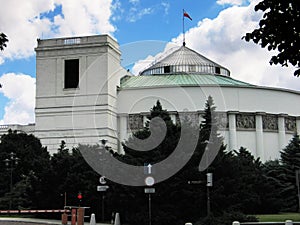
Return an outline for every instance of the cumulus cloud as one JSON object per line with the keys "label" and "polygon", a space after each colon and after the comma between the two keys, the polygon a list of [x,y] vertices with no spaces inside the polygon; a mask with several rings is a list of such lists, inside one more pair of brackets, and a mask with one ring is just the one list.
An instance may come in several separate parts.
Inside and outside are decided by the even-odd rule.
{"label": "cumulus cloud", "polygon": [[112,0],[94,0],[90,1],[80,0],[75,1],[73,0],[55,0],[56,4],[61,5],[62,7],[62,14],[55,16],[54,20],[54,24],[59,27],[58,30],[58,36],[75,35],[85,35],[99,33],[112,33],[115,31],[115,27],[111,24],[110,19],[112,12],[111,10]]}
{"label": "cumulus cloud", "polygon": [[[0,63],[3,63],[5,58],[15,59],[18,58],[25,58],[33,55],[37,37],[38,38],[43,38],[59,36],[78,35],[84,35],[100,33],[112,33],[115,31],[115,27],[111,24],[110,19],[112,12],[112,0],[92,0],[88,1],[82,0],[38,0],[40,1],[30,0],[23,1],[15,0],[11,0],[0,6],[0,16],[1,32],[4,32],[9,38],[8,46],[0,57]],[[47,13],[51,13],[55,15],[54,19],[46,16]],[[18,27],[16,30],[16,23]],[[59,8],[62,10],[57,10]]]}
{"label": "cumulus cloud", "polygon": [[217,0],[217,4],[222,5],[242,5],[244,1],[245,0]]}
{"label": "cumulus cloud", "polygon": [[[151,64],[162,59],[166,54],[170,54],[171,52],[176,50],[178,47],[176,44],[172,43],[166,43],[166,45],[163,51],[155,55],[150,55],[148,56],[144,59],[139,60],[133,65],[132,69],[132,73],[135,75],[137,75],[144,70],[150,66],[151,66]],[[144,45],[149,45],[149,42],[145,42]],[[155,44],[152,45],[155,46]],[[146,47],[143,48],[146,49]]]}
{"label": "cumulus cloud", "polygon": [[0,89],[0,93],[4,95],[8,99],[8,103],[5,107],[4,116],[0,123],[9,124],[26,124],[34,122],[35,95],[35,79],[28,75],[20,74],[9,73],[1,76],[0,79],[0,83],[2,84],[2,88]]}

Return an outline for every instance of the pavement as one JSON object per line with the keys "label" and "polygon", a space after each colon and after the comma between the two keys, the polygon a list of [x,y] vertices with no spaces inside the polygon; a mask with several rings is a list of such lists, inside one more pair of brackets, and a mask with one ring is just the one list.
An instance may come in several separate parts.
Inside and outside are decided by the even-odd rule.
{"label": "pavement", "polygon": [[[0,217],[0,225],[62,225],[61,221],[59,220],[49,220],[45,219],[27,218],[8,217]],[[112,224],[97,223],[97,225],[110,225]],[[85,222],[85,225],[89,225],[90,224],[89,222]],[[69,220],[68,225],[72,223]]]}

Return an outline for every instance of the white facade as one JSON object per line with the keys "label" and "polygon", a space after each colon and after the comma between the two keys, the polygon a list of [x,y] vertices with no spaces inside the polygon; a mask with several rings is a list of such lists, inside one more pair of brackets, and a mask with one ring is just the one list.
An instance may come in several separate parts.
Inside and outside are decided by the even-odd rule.
{"label": "white facade", "polygon": [[[194,123],[200,123],[206,101],[209,95],[213,97],[221,123],[220,132],[224,138],[229,150],[236,149],[242,146],[250,150],[255,156],[265,160],[279,158],[280,150],[287,145],[294,132],[300,132],[300,107],[298,103],[300,99],[300,92],[283,89],[240,84],[229,77],[229,71],[221,66],[221,71],[228,72],[228,77],[222,74],[198,75],[207,78],[213,77],[233,83],[204,83],[177,85],[167,82],[157,85],[123,85],[133,77],[129,76],[121,82],[121,78],[129,73],[121,67],[120,60],[121,53],[117,41],[106,35],[99,35],[86,37],[39,40],[36,50],[37,57],[36,92],[36,122],[34,130],[35,135],[40,138],[43,145],[47,146],[50,152],[54,152],[63,139],[69,147],[80,144],[96,144],[102,139],[106,139],[111,147],[117,151],[122,152],[121,142],[127,139],[133,130],[141,128],[151,107],[159,100],[170,113],[175,123],[178,112],[184,112],[189,113]],[[79,64],[79,85],[74,88],[66,88],[66,64],[67,60],[77,60]],[[161,76],[148,75],[149,79],[157,80]],[[148,69],[149,73],[162,68]],[[0,132],[5,132],[6,127],[0,127]],[[217,64],[211,64],[209,68],[213,68]],[[191,49],[184,49],[188,54]]]}
{"label": "white facade", "polygon": [[123,90],[118,93],[118,107],[120,130],[120,139],[125,140],[130,132],[128,118],[128,114],[139,114],[140,112],[147,113],[157,100],[160,100],[164,108],[171,112],[182,112],[187,111],[199,115],[204,108],[206,100],[209,95],[213,97],[218,113],[225,114],[227,119],[226,124],[220,132],[224,138],[229,150],[236,149],[242,146],[250,150],[254,155],[264,160],[274,159],[279,157],[279,151],[287,145],[295,131],[300,132],[300,119],[299,115],[300,109],[300,105],[294,104],[300,100],[300,93],[281,89],[258,87],[175,87],[155,88]]}
{"label": "white facade", "polygon": [[[50,151],[54,151],[58,148],[58,144],[63,140],[67,143],[69,147],[75,146],[79,143],[84,144],[95,144],[101,139],[107,139],[112,147],[116,149],[118,144],[117,137],[117,88],[120,79],[125,73],[124,69],[120,66],[120,53],[118,43],[113,39],[105,34],[100,36],[95,36],[76,38],[66,38],[46,40],[39,40],[36,50],[36,63],[37,69],[36,84],[35,135],[41,139],[43,145],[46,145]],[[66,72],[65,61],[74,59],[79,61],[79,82],[78,86],[69,88],[65,87]]]}

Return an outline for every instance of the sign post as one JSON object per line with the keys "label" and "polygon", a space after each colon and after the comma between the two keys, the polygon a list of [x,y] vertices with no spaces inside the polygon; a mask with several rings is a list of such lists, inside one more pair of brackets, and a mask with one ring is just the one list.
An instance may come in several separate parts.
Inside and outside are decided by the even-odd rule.
{"label": "sign post", "polygon": [[[154,194],[155,192],[155,188],[150,186],[153,186],[155,183],[155,179],[151,176],[147,176],[145,179],[145,183],[147,187],[144,190],[147,195],[148,193],[148,209],[149,221],[149,225],[151,225],[152,221],[151,201],[151,194]],[[145,167],[146,174],[151,174],[152,172],[152,166],[153,165],[149,164]]]}
{"label": "sign post", "polygon": [[102,192],[102,199],[101,204],[102,214],[101,212],[102,216],[102,222],[104,222],[104,217],[105,209],[104,211],[105,207],[104,209],[105,205],[104,203],[105,197],[105,193],[109,187],[108,185],[104,185],[107,183],[104,176],[101,176],[99,179],[99,181],[101,185],[99,186],[97,186],[97,191]]}
{"label": "sign post", "polygon": [[210,187],[214,186],[213,185],[213,175],[214,174],[210,173],[205,174],[207,175],[207,186],[206,184],[207,188],[207,216],[209,216],[211,211],[210,196]]}

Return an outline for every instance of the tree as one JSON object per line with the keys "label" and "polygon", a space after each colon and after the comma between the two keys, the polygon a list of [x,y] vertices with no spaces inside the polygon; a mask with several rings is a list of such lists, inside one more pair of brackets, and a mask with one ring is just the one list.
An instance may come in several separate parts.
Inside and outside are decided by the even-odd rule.
{"label": "tree", "polygon": [[[74,148],[70,151],[66,146],[65,141],[61,141],[61,143],[58,149],[58,152],[54,154],[51,158],[52,171],[51,182],[51,186],[56,188],[53,188],[52,197],[56,201],[51,201],[51,207],[58,208],[62,208],[64,205],[64,196],[66,193],[67,201],[67,205],[73,205],[78,206],[79,204],[92,206],[92,209],[95,210],[98,205],[97,193],[96,189],[98,182],[99,176],[87,163],[81,154],[79,148]],[[76,198],[79,192],[82,194],[83,198],[81,202]]]}
{"label": "tree", "polygon": [[2,164],[4,160],[9,158],[11,152],[15,153],[17,158],[19,158],[18,165],[13,165],[13,171],[12,182],[13,188],[10,192],[10,174],[5,165],[1,165],[0,170],[0,207],[4,209],[8,208],[7,200],[9,196],[12,203],[12,208],[25,207],[37,208],[37,207],[41,206],[47,202],[47,193],[49,186],[48,179],[50,171],[50,156],[46,148],[42,147],[39,139],[30,134],[23,133],[19,133],[16,131],[9,130],[8,134],[1,135],[0,150],[0,163]]}
{"label": "tree", "polygon": [[279,212],[282,211],[282,207],[284,204],[285,200],[282,196],[282,192],[284,188],[285,185],[283,180],[284,180],[285,175],[283,172],[283,167],[279,160],[277,158],[276,160],[272,160],[268,161],[263,164],[263,175],[266,177],[267,181],[267,185],[270,186],[263,189],[260,192],[263,197],[264,201],[261,207],[261,213],[266,214],[274,214]]}
{"label": "tree", "polygon": [[5,46],[6,48],[7,46],[7,44],[6,44],[8,41],[7,37],[4,33],[0,33],[0,50],[3,51]]}
{"label": "tree", "polygon": [[[255,11],[263,11],[264,13],[263,17],[259,23],[259,28],[255,29],[250,33],[246,33],[244,37],[246,41],[252,40],[255,44],[260,44],[262,48],[268,47],[267,48],[269,51],[278,49],[279,53],[271,57],[270,64],[280,64],[283,66],[288,66],[288,62],[289,63],[299,68],[300,66],[300,29],[299,25],[300,19],[300,5],[298,0],[292,0],[288,1],[284,0],[279,0],[275,1],[269,0],[263,0],[255,6]],[[294,73],[295,77],[300,75],[300,69],[297,69]]]}
{"label": "tree", "polygon": [[[197,221],[201,215],[206,213],[202,208],[200,203],[203,198],[203,194],[198,187],[188,184],[188,180],[198,179],[200,174],[198,170],[199,161],[189,161],[187,165],[174,175],[165,181],[155,184],[155,193],[152,197],[152,220],[153,224],[183,224],[189,220]],[[168,112],[162,108],[161,102],[157,101],[155,105],[151,109],[148,117],[148,121],[160,117],[166,127],[166,135],[162,142],[156,147],[149,151],[137,151],[129,147],[135,138],[129,138],[124,144],[125,156],[115,156],[124,163],[136,165],[144,165],[144,163],[149,163],[154,164],[160,162],[169,156],[177,146],[181,133],[181,128],[182,124],[174,124]],[[119,198],[112,201],[115,202],[117,208],[123,216],[123,221],[130,222],[130,224],[144,224],[148,223],[148,195],[144,194],[144,187],[136,187],[117,185],[114,192],[120,193],[115,197]],[[150,135],[150,126],[151,122],[146,122],[145,127],[141,130],[134,133],[134,136],[140,139],[147,139]],[[161,124],[156,124],[154,132],[161,131]],[[197,124],[195,132],[199,132],[199,128]],[[166,165],[165,168],[169,169],[168,167],[173,165]],[[185,121],[180,121],[184,123]]]}
{"label": "tree", "polygon": [[296,171],[299,171],[300,167],[300,141],[299,136],[296,132],[293,137],[289,143],[281,152],[281,161],[283,169],[283,173],[281,173],[281,178],[284,185],[282,191],[282,196],[284,200],[285,198],[284,204],[285,202],[283,210],[286,211],[295,211],[299,208],[298,203],[297,195],[296,176]]}

